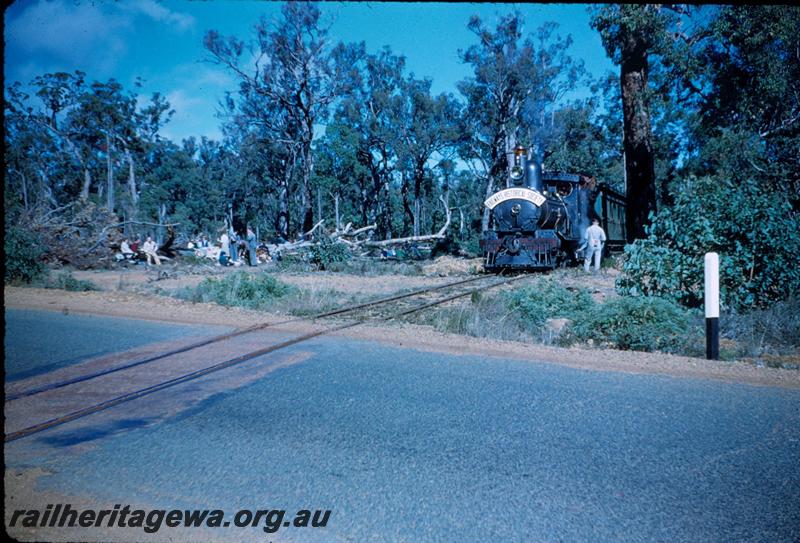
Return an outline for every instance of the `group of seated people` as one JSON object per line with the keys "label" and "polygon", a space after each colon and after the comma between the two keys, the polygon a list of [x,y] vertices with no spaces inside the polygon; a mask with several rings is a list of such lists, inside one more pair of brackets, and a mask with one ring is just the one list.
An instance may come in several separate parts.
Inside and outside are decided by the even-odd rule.
{"label": "group of seated people", "polygon": [[115,255],[116,261],[131,261],[136,263],[139,250],[140,240],[137,238],[130,242],[128,238],[124,238],[120,244],[120,251]]}
{"label": "group of seated people", "polygon": [[[228,237],[226,233],[222,235],[218,244],[211,244],[206,236],[200,236],[187,243],[187,247],[194,251],[195,256],[214,260],[221,266],[240,266],[247,262],[254,267],[260,262],[271,260],[268,252],[262,247],[258,248],[252,230],[248,229],[249,239],[247,240]],[[116,260],[121,262],[128,261],[136,264],[140,259],[150,264],[160,265],[163,258],[157,254],[158,246],[149,235],[143,245],[138,237],[132,241],[128,238],[121,240],[119,252],[115,256]]]}
{"label": "group of seated people", "polygon": [[191,240],[187,243],[187,247],[190,249],[202,250],[202,249],[210,247],[211,245],[208,239],[205,235],[201,235],[193,240]]}
{"label": "group of seated people", "polygon": [[141,259],[144,259],[148,265],[150,264],[161,265],[161,257],[157,254],[158,246],[149,235],[142,245],[138,237],[132,242],[127,238],[123,239],[120,245],[120,250],[115,257],[117,261],[130,261],[135,264]]}

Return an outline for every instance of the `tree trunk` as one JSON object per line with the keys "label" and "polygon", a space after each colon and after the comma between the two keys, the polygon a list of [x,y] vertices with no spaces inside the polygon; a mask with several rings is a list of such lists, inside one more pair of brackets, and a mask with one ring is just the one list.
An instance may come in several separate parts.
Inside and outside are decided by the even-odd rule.
{"label": "tree trunk", "polygon": [[386,239],[390,239],[392,236],[392,218],[393,212],[391,200],[391,193],[390,178],[388,172],[385,174],[384,185],[384,198],[385,203],[383,211],[383,222]]}
{"label": "tree trunk", "polygon": [[[487,185],[485,193],[485,199],[493,194],[496,186],[503,186],[502,178],[501,174],[507,171],[507,164],[506,149],[508,142],[506,136],[507,128],[504,124],[503,127],[494,138],[492,147],[491,168],[487,176]],[[490,210],[484,206],[481,225],[482,232],[489,230],[490,214]]]}
{"label": "tree trunk", "polygon": [[29,211],[29,202],[28,195],[27,180],[26,176],[24,172],[20,172],[21,179],[22,183],[22,191],[24,207],[25,211]]}
{"label": "tree trunk", "polygon": [[421,221],[420,212],[420,205],[419,196],[415,193],[414,202],[414,209],[413,232],[413,236],[420,236],[420,219]]}
{"label": "tree trunk", "polygon": [[631,38],[634,42],[623,48],[620,83],[621,87],[624,123],[624,142],[627,203],[626,223],[628,243],[645,237],[645,227],[649,221],[649,214],[656,211],[656,200],[654,158],[652,144],[652,134],[647,97],[648,62],[646,45],[639,40]]}
{"label": "tree trunk", "polygon": [[84,180],[82,188],[80,194],[80,200],[84,201],[88,200],[91,184],[92,180],[90,171],[88,167],[84,167]]}
{"label": "tree trunk", "polygon": [[278,214],[276,222],[276,231],[279,237],[283,238],[285,240],[289,240],[289,221],[288,198],[288,179],[286,178],[288,174],[285,174],[283,180],[279,182],[278,191]]}
{"label": "tree trunk", "polygon": [[[490,211],[487,207],[483,206],[483,211],[481,223],[481,233],[485,232],[489,229]],[[485,199],[488,199],[494,192],[494,180],[492,175],[490,174],[487,180],[487,184],[485,192]]]}
{"label": "tree trunk", "polygon": [[307,232],[313,228],[314,224],[313,196],[311,188],[310,180],[313,170],[313,158],[311,146],[311,142],[313,137],[313,127],[307,127],[308,139],[304,142],[303,147],[302,191],[301,200],[304,215],[301,232]]}
{"label": "tree trunk", "polygon": [[53,193],[49,180],[44,170],[40,170],[40,175],[42,182],[42,197],[56,207],[56,202]]}
{"label": "tree trunk", "polygon": [[111,155],[111,143],[109,135],[106,133],[107,161],[107,208],[113,213],[115,205],[114,181],[113,170],[113,165]]}
{"label": "tree trunk", "polygon": [[[368,191],[366,187],[362,187],[360,193],[361,191],[361,220],[362,224],[368,224],[368,216],[370,213],[370,204]],[[373,223],[375,221],[370,221]]]}
{"label": "tree trunk", "polygon": [[[126,146],[125,151],[126,158],[128,162],[129,170],[128,187],[130,195],[130,201],[128,213],[128,220],[135,221],[138,217],[138,197],[135,174],[135,166],[132,154]],[[126,225],[126,234],[129,236],[133,234],[132,225]]]}
{"label": "tree trunk", "polygon": [[403,234],[406,235],[413,233],[414,213],[409,200],[409,186],[410,182],[406,173],[403,173],[401,189],[401,201],[403,209]]}
{"label": "tree trunk", "polygon": [[339,210],[339,194],[335,192],[334,197],[335,219],[335,227],[336,231],[341,230],[341,226]]}
{"label": "tree trunk", "polygon": [[137,209],[138,211],[138,196],[135,173],[135,165],[132,153],[126,147],[125,152],[129,167],[129,174],[128,185],[132,207],[134,210],[134,216]]}
{"label": "tree trunk", "polygon": [[[161,203],[158,209],[158,222],[160,226],[166,224],[167,208],[165,203]],[[156,234],[154,237],[157,245],[162,246],[162,228],[157,228]]]}
{"label": "tree trunk", "polygon": [[317,217],[320,219],[324,218],[323,217],[323,210],[321,192],[321,188],[317,186]]}
{"label": "tree trunk", "polygon": [[424,163],[422,164],[417,164],[414,170],[414,215],[413,234],[415,237],[420,235],[420,224],[421,220],[420,211],[420,205],[421,187],[424,180]]}

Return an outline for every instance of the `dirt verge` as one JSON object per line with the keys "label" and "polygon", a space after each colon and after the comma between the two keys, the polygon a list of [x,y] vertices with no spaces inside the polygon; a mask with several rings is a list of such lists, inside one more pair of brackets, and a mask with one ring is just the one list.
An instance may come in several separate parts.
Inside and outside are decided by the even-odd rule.
{"label": "dirt verge", "polygon": [[[666,375],[681,378],[711,379],[729,382],[800,389],[800,372],[773,368],[760,368],[741,362],[723,362],[661,354],[597,349],[559,348],[509,341],[491,340],[440,333],[427,326],[388,323],[380,326],[364,325],[343,331],[337,335],[403,347],[460,355],[514,358],[539,363],[552,363],[587,370]],[[271,323],[286,320],[287,316],[210,304],[195,304],[168,297],[124,290],[110,290],[86,292],[71,292],[49,289],[5,287],[5,304],[7,308],[22,308],[114,316],[179,323],[242,327],[260,323]],[[331,280],[322,275],[311,278],[307,276],[279,276],[283,280],[307,287],[311,285],[342,290],[358,288],[361,293],[385,294],[396,291],[401,284],[404,288],[417,287],[439,281],[433,279],[384,276],[368,278],[334,274]],[[103,286],[114,284],[113,279],[94,273],[80,276]],[[290,326],[299,333],[311,330],[312,324],[300,322]],[[130,274],[121,281],[117,272],[116,284],[131,284],[136,277]],[[189,276],[178,281],[186,284],[198,281],[197,277]]]}

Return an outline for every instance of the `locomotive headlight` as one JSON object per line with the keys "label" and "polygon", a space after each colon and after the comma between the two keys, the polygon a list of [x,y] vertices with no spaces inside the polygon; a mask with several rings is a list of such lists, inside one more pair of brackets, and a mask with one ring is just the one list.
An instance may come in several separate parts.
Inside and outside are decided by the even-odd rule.
{"label": "locomotive headlight", "polygon": [[521,180],[524,175],[524,171],[520,164],[515,164],[510,171],[510,177],[513,181],[517,181]]}

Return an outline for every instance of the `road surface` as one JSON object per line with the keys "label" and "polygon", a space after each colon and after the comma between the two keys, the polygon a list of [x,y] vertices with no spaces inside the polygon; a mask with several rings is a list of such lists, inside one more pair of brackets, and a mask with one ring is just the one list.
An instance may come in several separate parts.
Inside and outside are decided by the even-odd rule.
{"label": "road surface", "polygon": [[[6,445],[7,524],[10,492],[44,508],[56,495],[103,504],[126,504],[147,509],[221,509],[229,516],[239,509],[331,510],[326,527],[283,527],[269,534],[260,526],[211,528],[212,537],[224,541],[800,541],[800,391],[650,375],[587,371],[531,361],[431,353],[336,337],[316,339],[252,361],[229,374],[187,383]],[[201,533],[162,527],[156,534],[144,534],[134,527],[115,533],[128,539],[177,540]],[[12,529],[11,534],[41,540],[43,533],[87,540],[101,532],[90,528],[65,528],[62,533]],[[34,489],[16,488],[13,481],[35,472],[38,476]],[[54,332],[39,339],[57,353],[62,342]],[[27,349],[29,338],[15,337],[6,347]],[[38,322],[44,326],[61,315],[39,311]],[[120,333],[136,330],[139,320],[120,325]],[[16,327],[15,334],[35,333],[30,327]],[[74,323],[91,327],[91,316]],[[11,328],[17,314],[5,312]]]}

